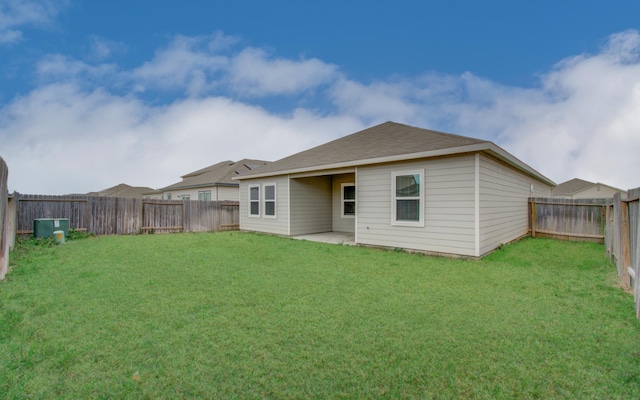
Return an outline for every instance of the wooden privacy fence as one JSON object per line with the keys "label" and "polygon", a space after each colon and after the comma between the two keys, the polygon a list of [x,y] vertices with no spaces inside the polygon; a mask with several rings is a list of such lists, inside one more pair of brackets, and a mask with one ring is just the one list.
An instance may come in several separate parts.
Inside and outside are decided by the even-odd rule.
{"label": "wooden privacy fence", "polygon": [[573,199],[551,198],[529,198],[530,210],[530,230],[533,237],[540,236],[579,241],[590,241],[604,243],[605,239],[605,223],[607,219],[607,199]]}
{"label": "wooden privacy fence", "polygon": [[8,169],[7,165],[4,160],[0,156],[0,279],[3,279],[7,271],[9,254],[10,236],[8,227],[9,223],[8,212],[8,198],[7,191]]}
{"label": "wooden privacy fence", "polygon": [[570,199],[548,198],[530,198],[530,229],[532,236],[545,236],[568,240],[593,241],[604,244],[607,255],[616,266],[619,278],[623,286],[633,291],[636,310],[636,315],[640,320],[640,188],[628,190],[628,195],[623,197],[623,193],[618,193],[611,199]]}
{"label": "wooden privacy fence", "polygon": [[624,197],[619,192],[608,203],[608,214],[605,245],[607,253],[617,267],[618,275],[623,285],[633,291],[636,310],[636,315],[640,320],[640,188],[628,190],[628,196]]}
{"label": "wooden privacy fence", "polygon": [[98,235],[117,235],[162,232],[198,232],[237,229],[239,225],[239,206],[237,202],[186,201],[157,200],[130,198],[84,196],[54,196],[14,194],[13,199],[17,209],[17,234],[33,234],[33,220],[40,218],[69,218],[69,228]]}

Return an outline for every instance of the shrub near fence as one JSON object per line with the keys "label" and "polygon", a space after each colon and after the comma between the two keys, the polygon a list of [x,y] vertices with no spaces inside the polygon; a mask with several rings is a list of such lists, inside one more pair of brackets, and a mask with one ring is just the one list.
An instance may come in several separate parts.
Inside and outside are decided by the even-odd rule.
{"label": "shrub near fence", "polygon": [[7,271],[9,254],[9,228],[8,230],[9,221],[7,213],[8,205],[7,185],[8,177],[8,167],[4,160],[0,156],[0,279],[3,279]]}
{"label": "shrub near fence", "polygon": [[239,206],[237,202],[185,201],[157,200],[129,198],[82,196],[52,196],[15,194],[14,199],[18,209],[17,234],[33,234],[33,220],[39,218],[69,218],[69,228],[98,235],[115,235],[164,232],[192,232],[217,231],[237,228],[239,223]]}

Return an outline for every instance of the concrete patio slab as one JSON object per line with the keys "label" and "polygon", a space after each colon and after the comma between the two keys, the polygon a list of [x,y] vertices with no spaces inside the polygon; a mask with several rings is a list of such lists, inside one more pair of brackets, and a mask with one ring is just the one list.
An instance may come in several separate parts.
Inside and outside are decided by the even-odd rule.
{"label": "concrete patio slab", "polygon": [[326,243],[336,244],[351,245],[351,246],[355,245],[355,235],[350,233],[336,232],[326,232],[322,233],[318,233],[296,236],[292,237],[295,239]]}

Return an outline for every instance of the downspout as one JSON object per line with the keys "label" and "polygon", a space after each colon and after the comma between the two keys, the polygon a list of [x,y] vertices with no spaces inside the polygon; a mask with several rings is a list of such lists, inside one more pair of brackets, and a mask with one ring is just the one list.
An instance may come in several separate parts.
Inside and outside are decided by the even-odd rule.
{"label": "downspout", "polygon": [[358,241],[358,217],[359,211],[358,213],[359,208],[358,203],[359,199],[358,190],[359,186],[358,177],[358,169],[356,166],[355,171],[355,180],[354,178],[355,186],[355,192],[356,190],[355,197],[356,197],[355,202],[355,216],[354,225],[355,223],[354,230],[354,240],[357,245]]}
{"label": "downspout", "polygon": [[290,175],[287,175],[287,228],[287,236],[291,236],[291,194],[290,183],[291,179]]}

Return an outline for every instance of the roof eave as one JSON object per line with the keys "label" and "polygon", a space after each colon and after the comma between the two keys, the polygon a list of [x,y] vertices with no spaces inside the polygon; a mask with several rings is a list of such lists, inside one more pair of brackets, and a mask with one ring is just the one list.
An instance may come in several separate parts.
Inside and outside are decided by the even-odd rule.
{"label": "roof eave", "polygon": [[557,184],[513,156],[493,143],[488,141],[469,145],[461,146],[421,152],[381,157],[343,162],[314,166],[290,169],[263,173],[249,174],[231,178],[235,180],[252,179],[283,175],[293,174],[360,166],[410,160],[475,152],[487,152],[515,167],[528,173],[543,182],[552,186],[557,186]]}
{"label": "roof eave", "polygon": [[207,183],[190,185],[178,186],[170,186],[163,188],[157,190],[162,191],[160,192],[188,189],[198,188],[211,187],[219,186],[230,187],[236,187],[240,184],[236,183],[231,183],[215,182],[213,183]]}

